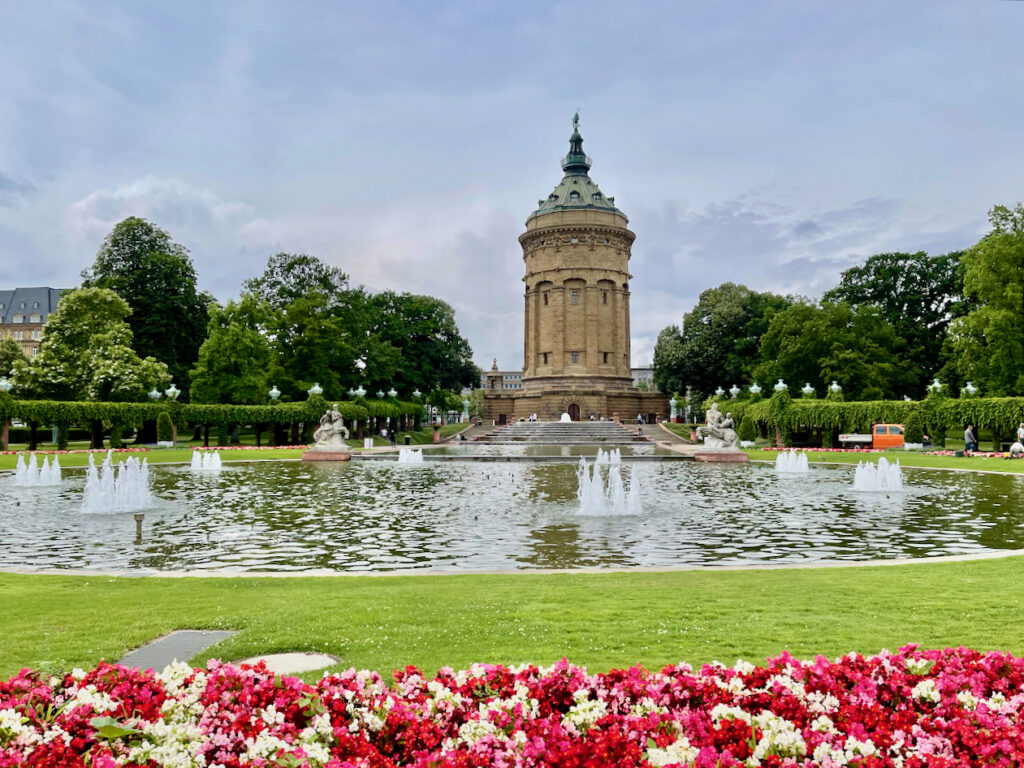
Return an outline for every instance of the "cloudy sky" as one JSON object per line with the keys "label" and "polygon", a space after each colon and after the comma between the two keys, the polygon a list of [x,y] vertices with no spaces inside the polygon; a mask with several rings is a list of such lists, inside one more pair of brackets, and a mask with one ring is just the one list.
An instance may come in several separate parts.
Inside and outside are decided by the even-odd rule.
{"label": "cloudy sky", "polygon": [[202,287],[225,301],[277,251],[308,252],[339,266],[367,287],[435,294],[451,303],[481,365],[496,355],[504,369],[522,365],[522,260],[517,240],[528,214],[559,180],[573,111],[578,110],[593,177],[627,214],[637,237],[633,252],[633,365],[648,364],[658,330],[679,320],[703,289],[731,279],[755,288],[816,296],[833,284],[840,270],[878,252],[901,249],[939,253],[971,245],[986,229],[986,210],[1024,198],[1024,3],[1007,0],[718,0],[523,2],[228,2],[0,2],[0,285],[74,286],[106,233],[124,216],[139,214],[157,223],[192,252]]}

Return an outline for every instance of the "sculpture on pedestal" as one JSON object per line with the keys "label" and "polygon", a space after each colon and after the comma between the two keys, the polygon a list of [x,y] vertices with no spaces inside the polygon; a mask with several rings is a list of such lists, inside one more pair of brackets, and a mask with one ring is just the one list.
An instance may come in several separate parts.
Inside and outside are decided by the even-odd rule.
{"label": "sculpture on pedestal", "polygon": [[735,428],[735,424],[730,412],[724,415],[719,411],[717,403],[713,403],[706,416],[706,424],[697,428],[697,435],[703,439],[705,450],[729,451],[739,450],[739,439]]}
{"label": "sculpture on pedestal", "polygon": [[305,452],[302,456],[303,460],[346,461],[350,459],[351,453],[349,448],[345,441],[349,436],[349,430],[345,427],[343,418],[336,403],[320,418],[320,426],[312,433],[315,444],[311,450]]}

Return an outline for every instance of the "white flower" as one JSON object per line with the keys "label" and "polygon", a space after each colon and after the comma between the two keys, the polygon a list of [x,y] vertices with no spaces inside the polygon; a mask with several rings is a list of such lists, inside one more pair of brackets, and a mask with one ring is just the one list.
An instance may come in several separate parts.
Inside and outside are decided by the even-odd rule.
{"label": "white flower", "polygon": [[845,751],[847,760],[851,760],[857,757],[865,757],[872,756],[877,754],[877,749],[871,740],[860,741],[854,737],[851,736],[847,738],[845,745]]}
{"label": "white flower", "polygon": [[906,668],[909,673],[917,675],[922,675],[927,673],[934,666],[935,661],[923,658],[907,658],[905,664]]}
{"label": "white flower", "polygon": [[920,701],[925,701],[933,703],[938,703],[942,697],[936,687],[933,679],[926,679],[919,682],[914,688],[911,693],[912,697]]}
{"label": "white flower", "polygon": [[75,706],[90,706],[98,714],[116,709],[118,705],[110,696],[104,693],[98,692],[94,685],[89,685],[78,690],[75,696]]}
{"label": "white flower", "polygon": [[970,690],[963,690],[957,694],[956,698],[965,709],[972,711],[978,706],[978,700]]}
{"label": "white flower", "polygon": [[699,754],[699,750],[691,745],[684,735],[676,741],[664,748],[653,747],[647,751],[647,760],[653,766],[657,767],[673,764],[687,765],[695,761]]}
{"label": "white flower", "polygon": [[584,732],[590,728],[608,712],[605,702],[597,700],[580,700],[576,694],[581,693],[577,691],[573,699],[577,701],[568,711],[563,718],[562,723],[564,727],[574,726],[578,732]]}
{"label": "white flower", "polygon": [[813,731],[821,733],[838,734],[839,732],[835,727],[833,722],[829,717],[822,715],[812,721],[809,727]]}
{"label": "white flower", "polygon": [[459,729],[459,741],[464,744],[471,746],[475,744],[479,741],[489,736],[497,736],[501,733],[500,729],[488,720],[477,719],[470,720],[462,724]]}
{"label": "white flower", "polygon": [[733,707],[723,704],[718,704],[711,710],[711,719],[717,721],[726,720],[741,720],[749,724],[751,723],[751,718],[750,714],[738,707]]}
{"label": "white flower", "polygon": [[806,744],[802,736],[793,723],[770,712],[766,711],[755,716],[754,721],[763,732],[752,754],[755,759],[760,760],[772,755],[783,757],[803,757],[807,751]]}

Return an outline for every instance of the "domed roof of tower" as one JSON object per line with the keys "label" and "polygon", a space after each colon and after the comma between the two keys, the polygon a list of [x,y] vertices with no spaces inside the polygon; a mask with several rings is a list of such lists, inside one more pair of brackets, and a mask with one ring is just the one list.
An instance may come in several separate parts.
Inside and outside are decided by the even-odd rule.
{"label": "domed roof of tower", "polygon": [[564,172],[563,178],[546,199],[538,200],[538,207],[529,215],[528,220],[536,216],[555,211],[589,209],[598,209],[616,213],[626,218],[625,214],[615,206],[615,199],[604,195],[588,175],[592,163],[590,157],[583,152],[583,139],[578,129],[579,117],[578,113],[573,116],[574,128],[569,140],[569,153],[562,159],[561,166]]}

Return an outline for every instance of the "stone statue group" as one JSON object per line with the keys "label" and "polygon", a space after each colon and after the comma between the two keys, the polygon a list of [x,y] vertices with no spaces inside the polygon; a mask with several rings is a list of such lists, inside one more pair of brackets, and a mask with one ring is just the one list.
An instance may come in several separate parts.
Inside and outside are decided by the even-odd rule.
{"label": "stone statue group", "polygon": [[349,438],[349,431],[345,426],[344,421],[336,403],[333,408],[327,411],[320,420],[320,426],[314,431],[313,438],[317,448],[323,449],[336,448],[346,449],[347,445],[343,441]]}
{"label": "stone statue group", "polygon": [[739,439],[735,427],[735,423],[730,413],[723,414],[719,411],[717,403],[713,403],[706,415],[706,424],[697,428],[697,435],[703,439],[705,448],[709,450],[739,450]]}

